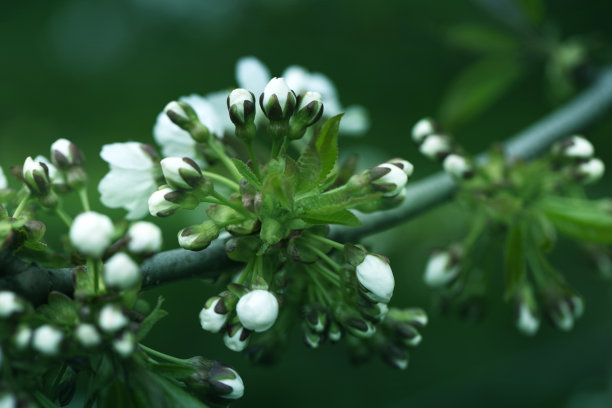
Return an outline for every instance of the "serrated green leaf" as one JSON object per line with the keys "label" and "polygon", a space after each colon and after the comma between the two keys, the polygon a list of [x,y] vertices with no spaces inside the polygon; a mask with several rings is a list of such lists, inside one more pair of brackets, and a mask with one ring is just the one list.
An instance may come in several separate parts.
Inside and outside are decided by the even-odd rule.
{"label": "serrated green leaf", "polygon": [[513,295],[521,282],[525,279],[526,267],[526,260],[524,247],[525,243],[525,237],[524,230],[520,222],[514,222],[511,225],[506,238],[506,243],[504,260],[506,281],[506,299]]}
{"label": "serrated green leaf", "polygon": [[53,291],[48,295],[48,304],[45,304],[38,307],[37,311],[44,316],[53,322],[60,325],[72,325],[78,322],[78,316],[74,302],[67,296],[61,293]]}
{"label": "serrated green leaf", "polygon": [[584,241],[607,244],[612,242],[612,215],[605,209],[599,206],[597,202],[581,199],[558,197],[548,197],[539,203],[539,206],[553,224],[557,230],[565,235],[580,241]]}
{"label": "serrated green leaf", "polygon": [[258,190],[261,190],[262,186],[261,182],[255,174],[249,167],[249,166],[242,161],[233,157],[232,160],[238,171],[247,182]]}
{"label": "serrated green leaf", "polygon": [[155,307],[151,313],[142,321],[140,328],[137,334],[137,341],[140,341],[146,337],[146,336],[157,322],[167,315],[166,311],[161,309],[161,305],[163,304],[164,298],[160,296]]}
{"label": "serrated green leaf", "polygon": [[28,241],[26,241],[22,244],[27,248],[36,251],[44,251],[47,247],[47,245],[41,242],[35,241],[37,242]]}
{"label": "serrated green leaf", "polygon": [[514,51],[518,48],[518,41],[513,37],[505,32],[490,26],[480,24],[468,23],[454,25],[447,29],[446,36],[446,41],[453,46],[459,48],[472,52],[485,53],[506,53]]}
{"label": "serrated green leaf", "polygon": [[296,192],[302,192],[311,188],[316,182],[321,170],[321,157],[315,146],[313,139],[304,150],[300,156],[297,163],[300,175],[296,189]]}
{"label": "serrated green leaf", "polygon": [[316,184],[326,179],[334,167],[338,158],[338,132],[341,119],[343,114],[339,114],[327,120],[316,138],[315,145],[321,157],[321,169]]}
{"label": "serrated green leaf", "polygon": [[447,90],[443,99],[438,116],[445,127],[454,128],[473,119],[482,113],[500,98],[520,76],[521,68],[517,61],[513,58],[495,56],[483,59],[469,66],[456,77]]}
{"label": "serrated green leaf", "polygon": [[350,226],[357,226],[361,225],[361,221],[350,211],[345,209],[338,212],[333,213],[329,214],[323,213],[307,213],[300,218],[307,222],[315,225],[320,224],[334,224]]}

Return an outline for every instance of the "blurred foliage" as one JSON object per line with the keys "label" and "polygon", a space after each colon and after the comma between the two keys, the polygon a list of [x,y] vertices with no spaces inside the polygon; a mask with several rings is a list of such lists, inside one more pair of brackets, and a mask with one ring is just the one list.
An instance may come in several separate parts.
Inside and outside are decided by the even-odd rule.
{"label": "blurred foliage", "polygon": [[[553,99],[545,59],[530,63],[512,56],[516,46],[505,25],[472,1],[353,1],[212,0],[40,1],[5,4],[0,15],[0,60],[0,165],[20,164],[25,156],[46,153],[51,142],[61,136],[76,142],[86,153],[92,180],[99,180],[108,169],[98,156],[100,145],[113,141],[135,140],[149,143],[155,117],[169,100],[192,92],[204,93],[234,84],[234,63],[242,55],[256,55],[277,74],[293,62],[330,76],[346,104],[363,103],[370,111],[373,127],[366,138],[340,140],[352,151],[370,151],[405,157],[415,163],[417,179],[435,170],[436,165],[419,156],[409,140],[409,128],[418,118],[441,111],[451,116],[456,137],[471,151],[479,151],[529,125],[571,95],[572,89]],[[510,309],[496,301],[478,326],[433,314],[422,344],[406,372],[393,371],[377,361],[355,369],[333,345],[314,351],[302,346],[297,333],[283,361],[272,367],[251,367],[243,358],[226,349],[218,338],[202,331],[197,318],[202,300],[218,291],[218,287],[191,281],[176,283],[150,291],[150,300],[163,293],[170,316],[151,332],[150,346],[185,357],[204,354],[237,367],[246,384],[245,398],[235,406],[308,406],[562,407],[575,392],[593,384],[605,386],[609,373],[609,345],[612,334],[610,288],[571,246],[561,241],[553,256],[586,299],[586,313],[571,333],[560,333],[546,326],[537,338],[523,338],[508,324]],[[422,272],[429,250],[443,238],[460,237],[465,217],[456,206],[447,205],[386,233],[365,240],[376,251],[385,251],[392,261],[397,283],[394,304],[432,306],[432,294],[421,281]],[[595,56],[605,61],[610,50],[600,45],[612,43],[608,1],[557,0],[529,9],[528,18],[564,40],[588,38]],[[609,116],[587,132],[605,162],[612,163],[611,144],[612,120]],[[165,228],[166,248],[174,248],[176,224],[189,224],[189,212],[157,223]],[[551,58],[574,61],[580,54],[569,41]],[[594,196],[608,193],[612,184],[609,177],[599,184]],[[379,161],[364,156],[362,166]],[[454,98],[461,107],[446,107]],[[91,184],[90,193],[94,198],[97,185]],[[47,224],[50,232],[58,225]],[[110,212],[120,218],[121,211]]]}

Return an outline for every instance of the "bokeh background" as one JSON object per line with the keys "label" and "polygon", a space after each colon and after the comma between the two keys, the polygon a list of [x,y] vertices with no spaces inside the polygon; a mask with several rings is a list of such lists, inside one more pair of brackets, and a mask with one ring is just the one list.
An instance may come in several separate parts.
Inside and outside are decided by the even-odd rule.
{"label": "bokeh background", "polygon": [[[504,70],[471,74],[472,81],[456,79],[494,47],[501,63],[517,49],[485,44],[493,37],[481,33],[465,47],[461,26],[472,25],[503,31],[511,12],[492,13],[481,1],[255,0],[60,0],[4,3],[0,17],[0,164],[6,169],[30,155],[47,154],[51,142],[62,136],[74,141],[85,151],[92,182],[88,189],[95,209],[102,210],[95,185],[108,169],[97,154],[104,143],[132,140],[151,143],[154,119],[167,102],[184,94],[209,92],[233,86],[235,61],[246,55],[258,56],[277,76],[292,63],[327,74],[337,86],[343,105],[361,104],[369,110],[372,128],[363,138],[342,138],[340,148],[364,153],[364,164],[391,156],[403,156],[416,164],[415,180],[437,171],[439,167],[420,156],[408,138],[411,125],[425,115],[442,115],[458,140],[474,154],[526,127],[571,97],[573,91],[552,74],[551,59],[539,55],[509,59],[519,67],[520,75]],[[203,355],[226,362],[238,369],[246,384],[246,396],[234,406],[351,407],[612,407],[612,352],[611,283],[601,278],[579,249],[561,240],[552,260],[586,299],[586,313],[570,333],[562,333],[545,324],[535,338],[522,337],[514,328],[511,306],[502,302],[502,279],[494,283],[484,318],[477,323],[435,313],[433,293],[422,284],[421,275],[429,250],[460,237],[466,224],[461,209],[451,204],[439,207],[422,216],[365,242],[390,256],[397,281],[394,305],[425,307],[432,315],[421,346],[412,353],[408,371],[396,371],[377,359],[357,367],[350,364],[342,344],[311,350],[303,346],[298,332],[278,365],[260,368],[224,348],[221,337],[201,331],[197,317],[200,307],[219,287],[198,280],[170,284],[146,293],[148,300],[163,294],[170,315],[155,328],[146,344],[180,357]],[[588,50],[588,58],[581,58],[577,68],[589,63],[604,65],[612,48],[611,4],[607,1],[559,0],[513,2],[539,30],[568,43],[571,52],[574,39]],[[585,131],[606,163],[611,163],[612,114]],[[174,234],[198,214],[184,213],[159,222],[165,227],[167,249],[176,246]],[[609,195],[612,180],[609,176],[589,191],[594,197]],[[480,99],[465,117],[448,113]],[[50,217],[49,230],[63,228]],[[109,213],[119,220],[123,212],[115,209]],[[520,48],[534,44],[523,37]]]}

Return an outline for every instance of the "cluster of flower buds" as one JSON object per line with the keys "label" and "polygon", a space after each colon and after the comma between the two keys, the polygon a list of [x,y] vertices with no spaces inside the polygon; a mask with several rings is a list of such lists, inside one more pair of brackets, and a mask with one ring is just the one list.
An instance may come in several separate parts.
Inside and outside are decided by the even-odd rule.
{"label": "cluster of flower buds", "polygon": [[605,171],[605,165],[601,159],[594,157],[595,150],[592,144],[582,136],[578,135],[574,135],[554,145],[551,149],[553,156],[563,165],[566,172],[570,178],[577,180],[585,184],[593,183],[599,180],[603,175]]}
{"label": "cluster of flower buds", "polygon": [[412,139],[419,147],[420,152],[428,158],[441,162],[445,171],[457,180],[468,179],[474,175],[474,167],[470,159],[464,156],[455,145],[450,137],[440,133],[438,125],[430,118],[424,118],[419,121],[413,126],[412,133]]}

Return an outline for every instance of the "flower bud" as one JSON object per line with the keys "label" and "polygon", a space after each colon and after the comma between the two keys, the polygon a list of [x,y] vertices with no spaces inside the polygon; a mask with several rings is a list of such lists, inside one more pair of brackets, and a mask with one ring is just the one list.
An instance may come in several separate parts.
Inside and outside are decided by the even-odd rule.
{"label": "flower bud", "polygon": [[229,112],[230,119],[236,127],[243,127],[254,122],[255,116],[255,99],[254,94],[247,90],[238,88],[240,89],[234,89],[229,95],[227,99],[227,105]]}
{"label": "flower bud", "polygon": [[27,157],[23,167],[23,179],[31,193],[35,196],[39,197],[43,197],[50,193],[51,189],[51,182],[49,174],[49,169],[45,163],[34,161],[31,157]]}
{"label": "flower bud", "polygon": [[80,323],[75,330],[75,336],[77,340],[83,347],[88,348],[98,346],[101,342],[101,337],[98,331],[94,325],[87,323]]}
{"label": "flower bud", "polygon": [[570,158],[579,159],[588,159],[592,157],[594,153],[594,146],[586,139],[579,135],[575,135],[554,145],[552,149],[554,155]]}
{"label": "flower bud", "polygon": [[[204,143],[208,141],[211,133],[207,127],[200,122],[197,114],[190,104],[182,101],[173,101],[168,103],[164,109],[166,116],[176,125],[189,133],[193,140],[199,143]],[[189,98],[194,103],[203,99],[199,97]]]}
{"label": "flower bud", "polygon": [[465,179],[470,178],[473,174],[473,169],[471,164],[463,157],[457,154],[450,154],[443,160],[443,166],[445,171],[452,176],[457,179]]}
{"label": "flower bud", "polygon": [[127,233],[128,242],[127,247],[130,252],[136,254],[152,254],[160,251],[162,246],[162,236],[161,229],[156,225],[150,222],[140,221],[131,225]]}
{"label": "flower bud", "polygon": [[376,331],[376,327],[372,322],[356,317],[350,317],[344,321],[344,325],[347,330],[352,334],[358,337],[363,338],[369,338],[373,336]]}
{"label": "flower bud", "polygon": [[50,325],[46,324],[39,327],[34,331],[32,343],[34,349],[45,355],[52,356],[58,354],[63,337],[63,333],[58,329]]}
{"label": "flower bud", "polygon": [[422,154],[431,159],[435,159],[440,160],[444,159],[452,150],[452,146],[450,138],[448,136],[433,134],[427,136],[419,148],[419,150]]}
{"label": "flower bud", "polygon": [[598,181],[603,175],[605,171],[605,166],[602,160],[598,158],[592,158],[587,161],[579,164],[578,164],[576,168],[576,176],[581,182],[585,184],[589,184]]}
{"label": "flower bud", "polygon": [[72,142],[64,138],[60,138],[51,145],[51,161],[56,167],[62,170],[68,170],[70,167],[83,165],[84,161],[83,155],[79,148]]}
{"label": "flower bud", "polygon": [[179,244],[182,248],[194,251],[199,251],[208,247],[212,241],[216,239],[219,235],[220,229],[213,220],[208,220],[201,224],[195,225],[182,229],[178,234],[178,240]]}
{"label": "flower bud", "polygon": [[7,318],[11,316],[24,310],[24,304],[22,300],[14,293],[10,291],[0,291],[0,318]]}
{"label": "flower bud", "polygon": [[430,135],[436,132],[436,127],[433,121],[429,118],[425,118],[420,120],[413,126],[412,131],[412,139],[415,143],[420,144]]}
{"label": "flower bud", "polygon": [[123,290],[133,287],[140,281],[140,271],[138,266],[127,254],[120,252],[108,259],[104,265],[103,276],[105,284],[109,287],[116,288]]}
{"label": "flower bud", "polygon": [[119,307],[111,304],[106,304],[101,310],[98,317],[98,325],[104,332],[111,333],[115,332],[126,326],[129,322],[128,318],[124,315]]}
{"label": "flower bud", "polygon": [[408,161],[400,158],[395,158],[387,161],[386,163],[392,164],[398,167],[402,170],[403,170],[406,175],[408,178],[413,174],[414,170],[414,165]]}
{"label": "flower bud", "polygon": [[320,343],[321,343],[321,335],[320,333],[313,330],[307,326],[304,326],[303,331],[303,339],[305,344],[310,348],[314,349],[318,348]]}
{"label": "flower bud", "polygon": [[233,324],[228,327],[223,339],[225,345],[231,350],[236,352],[240,352],[244,350],[247,346],[249,341],[251,332],[238,323],[237,324]]}
{"label": "flower bud", "polygon": [[296,104],[296,111],[291,119],[291,129],[292,139],[298,139],[304,134],[304,130],[318,121],[321,117],[323,113],[324,107],[321,94],[317,92],[312,92],[308,91],[301,94],[297,97]]}
{"label": "flower bud", "polygon": [[401,168],[393,164],[387,163],[383,163],[375,168],[377,172],[380,169],[389,169],[382,176],[374,180],[372,183],[376,186],[384,187],[386,191],[382,194],[386,197],[391,197],[400,193],[407,183],[407,175]]}
{"label": "flower bud", "polygon": [[133,334],[129,331],[125,331],[117,338],[113,340],[112,345],[113,348],[117,354],[124,358],[129,357],[132,353],[134,349],[135,345],[135,339]]}
{"label": "flower bud", "polygon": [[382,350],[384,360],[392,366],[398,369],[403,370],[407,368],[409,360],[408,359],[408,355],[406,352],[396,345],[391,343],[386,344]]}
{"label": "flower bud", "polygon": [[293,113],[296,105],[296,98],[294,93],[288,86],[283,78],[279,78],[275,77],[269,81],[260,97],[260,105],[262,110],[269,119],[273,121],[281,121],[288,120]]}
{"label": "flower bud", "polygon": [[18,350],[23,350],[27,348],[30,344],[32,337],[33,332],[28,326],[24,325],[20,325],[17,330],[13,338],[14,344]]}
{"label": "flower bud", "polygon": [[375,302],[379,302],[388,303],[392,296],[395,282],[393,274],[388,262],[378,255],[368,254],[360,264],[356,266],[356,275],[358,280],[362,287],[365,296]]}
{"label": "flower bud", "polygon": [[327,315],[324,310],[320,307],[313,307],[307,310],[305,318],[306,324],[308,328],[316,333],[322,333],[327,325]]}
{"label": "flower bud", "polygon": [[425,271],[424,280],[427,285],[431,287],[440,287],[450,282],[459,274],[461,267],[457,256],[449,250],[443,250],[441,251],[434,251],[429,258]]}
{"label": "flower bud", "polygon": [[328,337],[332,342],[336,342],[340,340],[342,336],[342,332],[341,328],[337,323],[336,321],[332,321],[328,330]]}
{"label": "flower bud", "polygon": [[100,257],[110,244],[114,230],[112,221],[105,215],[91,211],[79,214],[73,221],[69,234],[71,243],[78,251],[85,255],[96,257]]}
{"label": "flower bud", "polygon": [[548,313],[555,326],[561,330],[568,331],[573,328],[575,320],[581,316],[584,310],[584,304],[582,298],[577,295],[569,295],[569,294],[552,300],[548,306]]}
{"label": "flower bud", "polygon": [[375,322],[379,322],[383,320],[386,316],[389,310],[387,304],[381,302],[373,304],[368,301],[365,301],[364,304],[359,304],[359,309],[363,316]]}
{"label": "flower bud", "polygon": [[217,395],[225,399],[238,399],[242,397],[244,393],[244,385],[242,380],[236,371],[219,363],[217,363],[209,372],[208,377],[208,381],[216,395]]}
{"label": "flower bud", "polygon": [[538,330],[540,325],[540,321],[535,304],[531,304],[524,300],[518,301],[517,308],[516,325],[519,331],[524,334],[529,336],[533,336]]}
{"label": "flower bud", "polygon": [[207,300],[199,315],[201,325],[203,329],[212,333],[216,333],[219,332],[226,322],[228,317],[228,311],[224,302],[219,296],[214,296]]}
{"label": "flower bud", "polygon": [[25,222],[24,227],[26,234],[26,240],[32,242],[36,242],[42,239],[46,232],[46,226],[43,222],[35,220],[29,220]]}
{"label": "flower bud", "polygon": [[8,183],[2,167],[0,167],[0,190],[7,189],[8,187]]}
{"label": "flower bud", "polygon": [[164,176],[168,185],[176,189],[190,190],[197,187],[203,179],[203,176],[200,167],[192,159],[175,157],[169,157],[164,159],[160,162]]}
{"label": "flower bud", "polygon": [[275,295],[265,290],[257,289],[248,293],[240,298],[237,304],[236,309],[239,320],[245,328],[258,332],[262,332],[267,330],[273,326],[278,315],[279,309],[279,305]]}
{"label": "flower bud", "polygon": [[163,186],[151,195],[148,201],[149,211],[151,215],[159,217],[166,217],[172,215],[177,209],[181,207],[181,203],[184,197],[182,193],[174,190],[167,186]]}

